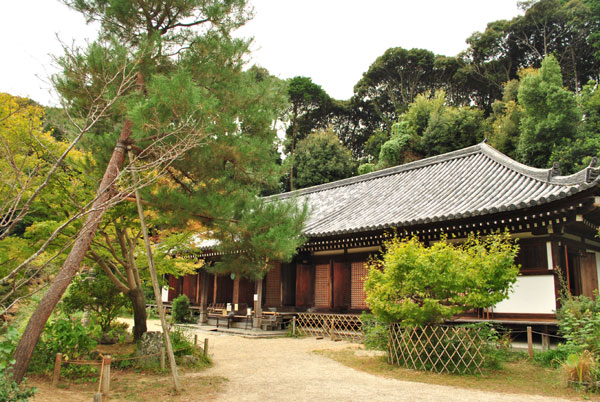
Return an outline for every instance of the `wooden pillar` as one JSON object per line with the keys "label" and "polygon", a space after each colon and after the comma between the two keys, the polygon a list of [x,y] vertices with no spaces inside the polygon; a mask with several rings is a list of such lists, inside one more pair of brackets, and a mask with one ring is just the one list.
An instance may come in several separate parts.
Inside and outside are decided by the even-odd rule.
{"label": "wooden pillar", "polygon": [[239,294],[240,278],[237,274],[236,276],[233,283],[233,289],[232,304],[234,304],[234,305],[239,303]]}
{"label": "wooden pillar", "polygon": [[201,287],[200,296],[200,312],[199,323],[207,323],[207,305],[209,286],[209,275],[204,268],[202,269],[200,275],[202,275]]}
{"label": "wooden pillar", "polygon": [[213,304],[216,304],[217,296],[217,285],[218,283],[217,278],[217,274],[214,274],[214,279],[213,296]]}
{"label": "wooden pillar", "polygon": [[196,285],[195,300],[195,304],[199,304],[200,288],[200,272],[198,272],[196,276]]}
{"label": "wooden pillar", "polygon": [[254,319],[254,328],[260,329],[262,324],[261,320],[262,316],[262,295],[263,281],[264,280],[260,279],[256,281],[256,291],[255,298],[258,299],[254,301],[255,318]]}

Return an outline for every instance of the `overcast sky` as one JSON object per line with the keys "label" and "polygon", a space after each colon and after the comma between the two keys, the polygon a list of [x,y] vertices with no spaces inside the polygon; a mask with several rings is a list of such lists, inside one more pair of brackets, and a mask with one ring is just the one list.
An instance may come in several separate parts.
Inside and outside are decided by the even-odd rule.
{"label": "overcast sky", "polygon": [[[253,45],[253,61],[281,78],[288,78],[299,75],[310,77],[334,98],[347,100],[352,94],[354,85],[374,60],[390,47],[423,48],[439,54],[453,56],[466,48],[465,40],[475,31],[483,31],[487,23],[499,19],[509,19],[520,13],[514,0],[369,0],[250,0],[255,10],[255,18],[242,28],[238,35],[256,38]],[[94,40],[97,27],[86,25],[83,17],[55,0],[26,0],[10,1],[4,0],[0,6],[0,31],[2,59],[0,63],[0,91],[31,98],[45,105],[56,104],[56,98],[52,96],[48,76],[55,72],[51,55],[59,55],[63,52],[58,38],[65,43],[84,44],[86,39]]]}

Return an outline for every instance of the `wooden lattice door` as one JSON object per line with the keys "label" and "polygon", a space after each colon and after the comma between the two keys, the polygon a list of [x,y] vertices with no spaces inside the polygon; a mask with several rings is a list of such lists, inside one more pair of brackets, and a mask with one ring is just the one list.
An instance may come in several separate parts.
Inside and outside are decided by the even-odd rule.
{"label": "wooden lattice door", "polygon": [[330,264],[319,264],[315,266],[315,307],[320,308],[327,308],[331,307],[331,275]]}
{"label": "wooden lattice door", "polygon": [[367,308],[366,299],[366,294],[364,290],[364,282],[366,278],[367,272],[367,266],[365,262],[353,262],[351,265],[351,309],[363,309]]}

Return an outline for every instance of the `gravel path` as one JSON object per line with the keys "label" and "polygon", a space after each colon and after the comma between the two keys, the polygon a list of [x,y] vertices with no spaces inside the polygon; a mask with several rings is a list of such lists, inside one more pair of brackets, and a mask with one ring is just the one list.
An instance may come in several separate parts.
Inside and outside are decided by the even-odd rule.
{"label": "gravel path", "polygon": [[342,365],[332,360],[311,352],[318,349],[341,349],[349,347],[348,343],[310,338],[298,339],[286,338],[256,339],[198,331],[199,339],[209,338],[209,350],[214,362],[213,367],[196,375],[203,376],[223,376],[230,380],[216,397],[218,401],[442,401],[488,401],[492,402],[499,401],[560,401],[560,399],[538,396],[514,394],[502,394],[444,386],[402,381],[374,376]]}

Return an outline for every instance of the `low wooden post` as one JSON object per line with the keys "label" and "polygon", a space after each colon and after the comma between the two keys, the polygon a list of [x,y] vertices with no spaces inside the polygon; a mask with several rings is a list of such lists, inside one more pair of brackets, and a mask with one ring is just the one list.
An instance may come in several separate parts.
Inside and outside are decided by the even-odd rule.
{"label": "low wooden post", "polygon": [[548,334],[542,334],[542,348],[544,351],[549,350],[550,346],[550,338]]}
{"label": "low wooden post", "polygon": [[527,326],[527,334],[528,352],[530,358],[533,358],[533,349],[532,332],[532,328],[531,326]]}
{"label": "low wooden post", "polygon": [[58,353],[56,354],[55,363],[52,385],[57,386],[59,381],[61,365],[62,363],[62,353]]}
{"label": "low wooden post", "polygon": [[161,371],[166,369],[165,368],[166,353],[164,348],[161,348],[160,357],[160,367]]}
{"label": "low wooden post", "polygon": [[330,337],[331,340],[334,340],[334,334],[335,322],[335,318],[334,316],[331,320]]}
{"label": "low wooden post", "polygon": [[112,359],[110,355],[103,356],[103,362],[104,368],[103,366],[102,385],[102,395],[105,402],[109,400],[110,386],[110,373],[111,361]]}
{"label": "low wooden post", "polygon": [[196,333],[194,336],[194,346],[197,346],[198,335]]}
{"label": "low wooden post", "polygon": [[205,338],[204,343],[204,349],[203,351],[204,357],[208,357],[208,338]]}
{"label": "low wooden post", "polygon": [[292,319],[292,334],[295,335],[296,331],[296,319],[295,315]]}

